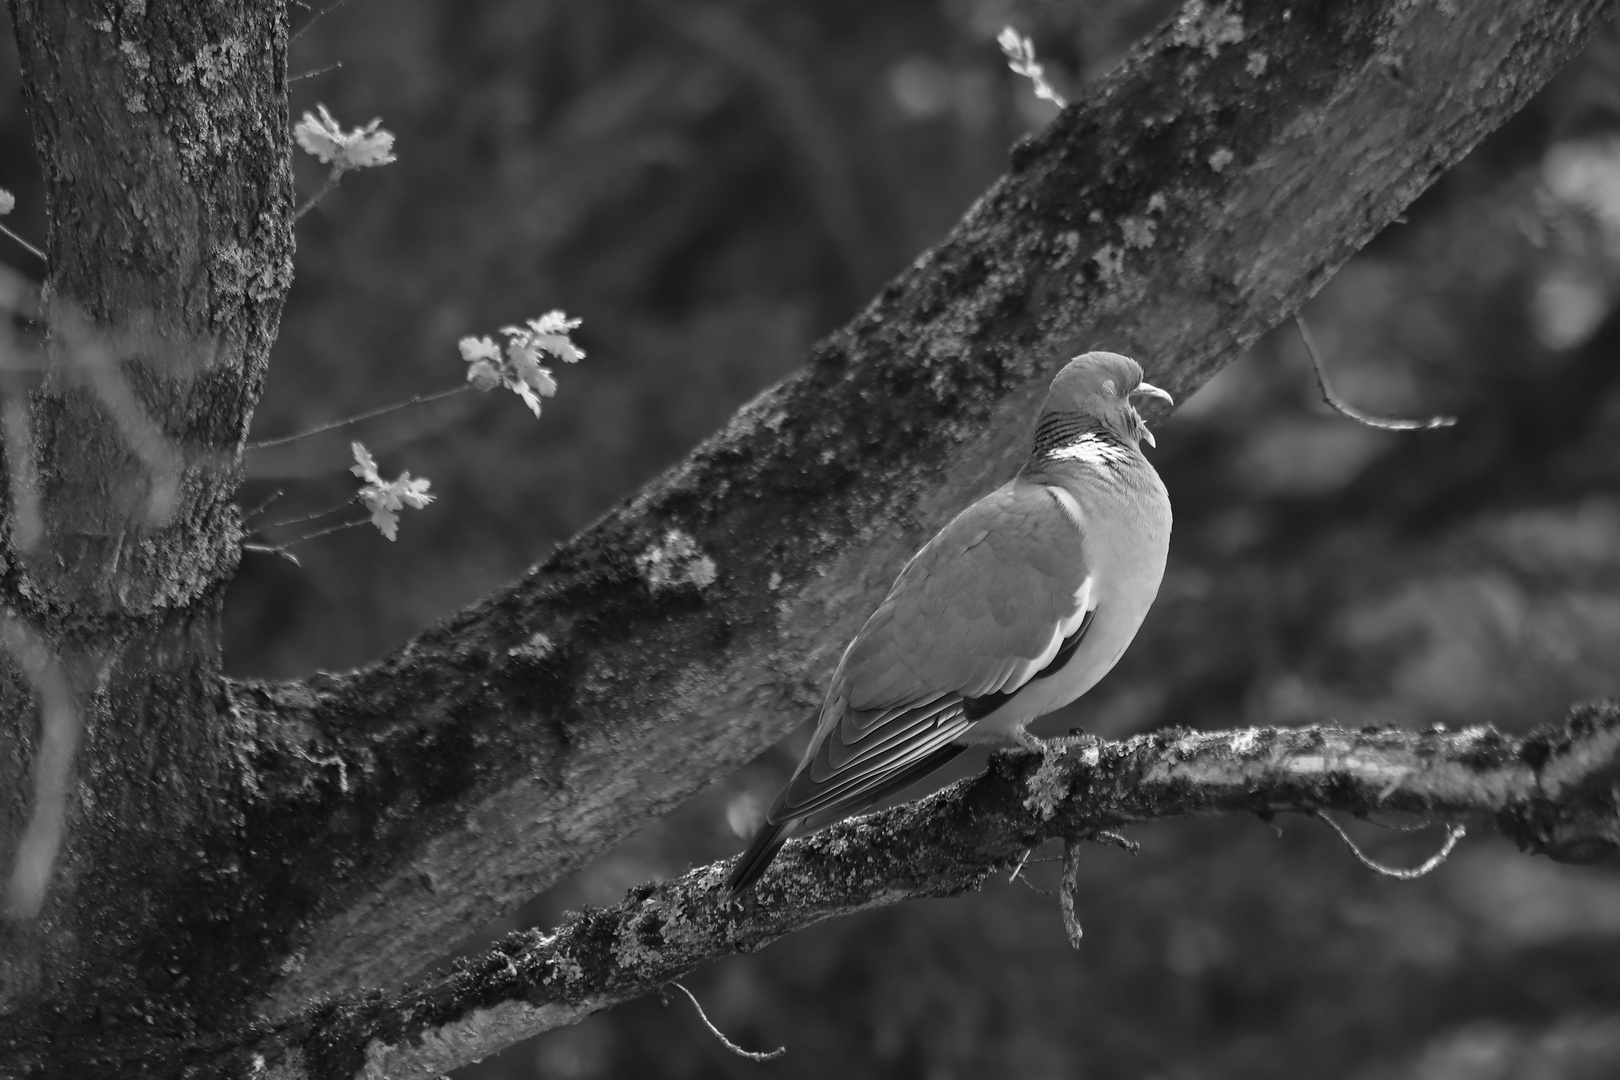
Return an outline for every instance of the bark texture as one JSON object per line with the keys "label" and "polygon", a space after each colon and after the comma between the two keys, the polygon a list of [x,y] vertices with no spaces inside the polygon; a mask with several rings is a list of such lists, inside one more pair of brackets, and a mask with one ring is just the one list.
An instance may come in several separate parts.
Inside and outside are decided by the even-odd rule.
{"label": "bark texture", "polygon": [[[389,1001],[361,1000],[323,1006],[269,1034],[253,1049],[269,1062],[288,1062],[287,1078],[424,1080],[480,1059],[521,1038],[575,1022],[591,1013],[651,992],[710,960],[757,948],[816,921],[913,899],[961,895],[1019,862],[1022,853],[1052,838],[1080,842],[1133,823],[1191,816],[1336,812],[1491,829],[1513,839],[1523,850],[1575,862],[1620,854],[1620,709],[1614,704],[1577,708],[1563,726],[1516,740],[1484,727],[1457,732],[1349,731],[1332,727],[1155,733],[1112,744],[1080,739],[1042,754],[998,755],[984,773],[923,800],[848,822],[787,846],[754,892],[730,909],[722,897],[730,861],[696,869],[673,881],[634,889],[617,907],[584,912],[551,932],[516,932],[480,959]],[[252,1075],[240,1053],[208,1065],[208,1075]]]}
{"label": "bark texture", "polygon": [[87,1061],[134,1033],[145,1044],[187,1040],[231,1004],[233,976],[198,939],[252,947],[252,892],[239,889],[245,844],[237,733],[219,671],[220,598],[237,562],[236,465],[292,271],[284,16],[280,4],[157,2],[147,5],[17,0],[12,3],[33,129],[44,165],[50,223],[40,379],[7,388],[27,405],[7,415],[8,498],[0,529],[0,592],[7,619],[5,674],[0,684],[0,864],[10,876],[0,934],[0,1016],[52,1016]]}
{"label": "bark texture", "polygon": [[[399,986],[421,965],[771,742],[810,713],[837,652],[907,555],[956,508],[1009,473],[1047,380],[1069,355],[1096,346],[1136,354],[1155,383],[1186,395],[1302,300],[1572,56],[1606,8],[1593,0],[1495,0],[1453,8],[1396,2],[1191,5],[1038,137],[1014,147],[1011,168],[952,233],[816,351],[805,371],[749,404],[725,430],[514,584],[362,671],[283,684],[229,684],[218,676],[218,598],[236,560],[235,465],[290,271],[284,16],[279,5],[12,1],[50,197],[50,372],[28,401],[40,527],[32,533],[14,490],[5,518],[4,600],[18,627],[0,697],[0,864],[9,868],[30,834],[54,684],[36,651],[58,663],[78,730],[65,801],[66,836],[39,916],[0,921],[0,1067],[44,1074],[243,1073],[257,1013],[293,1024],[265,1037],[283,1075],[339,1075],[400,1044],[416,1068],[429,1027],[344,1003],[310,1015],[311,996]],[[598,983],[567,983],[550,1018],[561,1021],[648,988],[656,972],[701,960],[700,950]],[[959,849],[936,829],[896,872],[916,877]],[[506,1041],[540,1028],[522,1009],[495,1017]],[[807,905],[778,931],[836,912]],[[788,859],[788,868],[849,834],[844,830]]]}

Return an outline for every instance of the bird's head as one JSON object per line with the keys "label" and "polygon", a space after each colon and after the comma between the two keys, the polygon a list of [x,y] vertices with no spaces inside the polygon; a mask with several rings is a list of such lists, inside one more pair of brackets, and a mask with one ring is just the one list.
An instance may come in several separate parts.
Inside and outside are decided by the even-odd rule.
{"label": "bird's head", "polygon": [[1142,439],[1155,446],[1154,440],[1131,399],[1142,396],[1158,397],[1173,406],[1173,400],[1167,392],[1142,380],[1143,372],[1139,362],[1120,354],[1098,351],[1083,354],[1072,359],[1054,379],[1041,416],[1075,415],[1096,421],[1112,433],[1134,445]]}

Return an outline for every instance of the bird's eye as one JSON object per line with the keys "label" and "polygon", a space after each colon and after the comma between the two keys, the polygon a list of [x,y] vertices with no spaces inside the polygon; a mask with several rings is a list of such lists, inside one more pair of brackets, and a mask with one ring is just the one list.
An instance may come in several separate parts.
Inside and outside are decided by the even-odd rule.
{"label": "bird's eye", "polygon": [[1102,384],[1102,388],[1105,394],[1112,396],[1117,394],[1116,385],[1112,379],[1105,379]]}

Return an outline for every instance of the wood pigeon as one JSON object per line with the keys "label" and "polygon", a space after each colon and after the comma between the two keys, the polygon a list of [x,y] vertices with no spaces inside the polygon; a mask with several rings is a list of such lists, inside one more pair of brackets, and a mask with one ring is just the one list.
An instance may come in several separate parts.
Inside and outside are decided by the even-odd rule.
{"label": "wood pigeon", "polygon": [[728,880],[728,894],[742,893],[758,879],[786,839],[866,809],[955,757],[967,743],[1010,740],[1032,750],[1042,744],[1024,729],[1032,720],[1076,700],[1111,670],[1138,631],[1162,581],[1172,520],[1168,493],[1138,442],[1155,443],[1130,399],[1145,394],[1173,403],[1168,393],[1145,382],[1138,362],[1112,352],[1090,352],[1072,359],[1054,379],[1037,423],[1030,455],[1015,479],[963,510],[916,553],[844,653],[828,688],[811,745]]}

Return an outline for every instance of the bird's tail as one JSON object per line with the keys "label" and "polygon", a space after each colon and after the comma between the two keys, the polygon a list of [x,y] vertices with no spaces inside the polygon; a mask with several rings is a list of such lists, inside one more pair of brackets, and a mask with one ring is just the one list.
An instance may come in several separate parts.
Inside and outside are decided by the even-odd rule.
{"label": "bird's tail", "polygon": [[728,898],[733,898],[747,891],[762,875],[790,834],[794,821],[790,819],[779,823],[767,822],[761,826],[729,876],[726,886]]}

